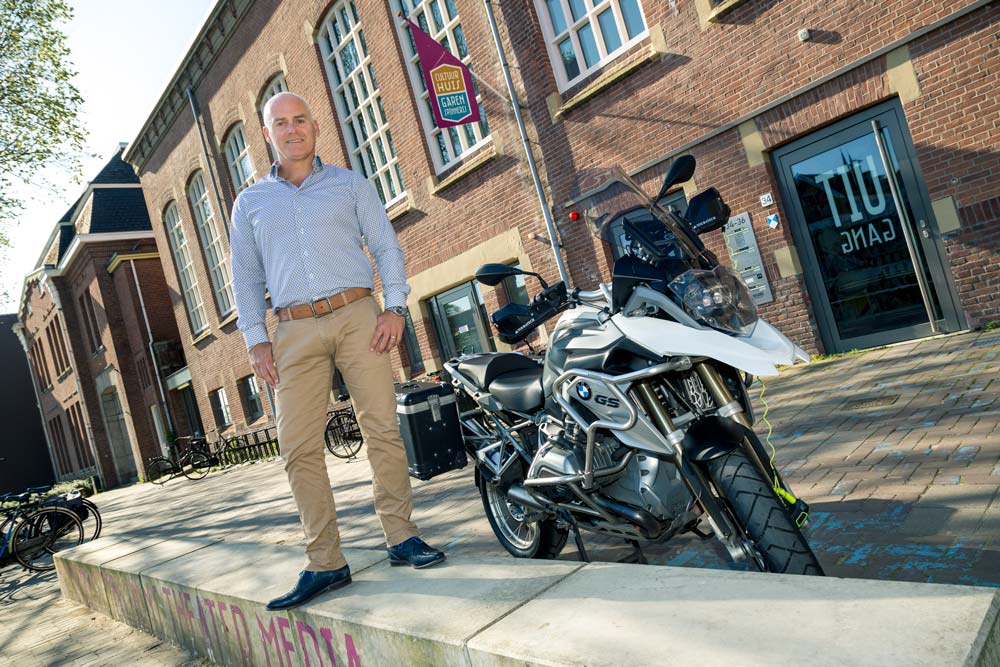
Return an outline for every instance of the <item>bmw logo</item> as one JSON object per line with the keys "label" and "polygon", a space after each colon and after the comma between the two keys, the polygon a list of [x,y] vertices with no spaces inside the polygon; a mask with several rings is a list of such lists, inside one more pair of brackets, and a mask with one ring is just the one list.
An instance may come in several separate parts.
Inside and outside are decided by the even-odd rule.
{"label": "bmw logo", "polygon": [[579,397],[583,400],[588,400],[591,396],[591,389],[587,383],[583,382],[579,382],[576,386],[576,390]]}

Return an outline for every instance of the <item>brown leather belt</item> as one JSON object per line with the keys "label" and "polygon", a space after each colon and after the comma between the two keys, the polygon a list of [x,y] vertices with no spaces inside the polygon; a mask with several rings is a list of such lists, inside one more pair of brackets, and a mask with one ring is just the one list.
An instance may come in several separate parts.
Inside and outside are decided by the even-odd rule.
{"label": "brown leather belt", "polygon": [[371,290],[366,288],[356,288],[351,288],[330,296],[319,299],[311,303],[291,306],[277,309],[276,313],[280,321],[285,321],[310,317],[320,317],[328,314],[353,302],[371,295]]}

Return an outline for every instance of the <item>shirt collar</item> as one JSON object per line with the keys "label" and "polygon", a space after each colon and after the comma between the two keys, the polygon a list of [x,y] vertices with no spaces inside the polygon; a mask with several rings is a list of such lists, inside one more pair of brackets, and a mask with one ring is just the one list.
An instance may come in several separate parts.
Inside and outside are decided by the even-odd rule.
{"label": "shirt collar", "polygon": [[[270,179],[275,180],[284,180],[278,174],[279,163],[276,159],[272,164],[268,174]],[[319,174],[323,169],[323,162],[318,154],[314,156],[312,174]]]}

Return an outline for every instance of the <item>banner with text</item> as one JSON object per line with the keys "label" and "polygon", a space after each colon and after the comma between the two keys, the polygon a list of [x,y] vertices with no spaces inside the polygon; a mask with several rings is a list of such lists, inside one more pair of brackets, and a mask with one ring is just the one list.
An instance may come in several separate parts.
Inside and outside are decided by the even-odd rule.
{"label": "banner with text", "polygon": [[413,22],[406,18],[404,19],[410,27],[437,126],[442,128],[472,123],[480,121],[479,107],[476,101],[471,72],[466,65],[435,41]]}

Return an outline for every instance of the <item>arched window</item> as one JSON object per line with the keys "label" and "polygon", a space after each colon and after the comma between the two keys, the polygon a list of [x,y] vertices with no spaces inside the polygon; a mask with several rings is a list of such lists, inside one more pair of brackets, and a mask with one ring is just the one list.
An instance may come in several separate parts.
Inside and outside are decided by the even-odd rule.
{"label": "arched window", "polygon": [[[283,92],[288,92],[288,89],[284,74],[278,74],[269,81],[260,98],[260,106],[261,116],[263,120],[263,109],[267,102],[274,96]],[[268,144],[269,151],[272,161],[277,160],[277,155],[272,145]]]}
{"label": "arched window", "polygon": [[206,329],[208,325],[204,306],[198,288],[197,278],[195,273],[191,254],[176,203],[172,201],[166,209],[164,215],[164,222],[179,278],[192,331],[196,335]]}
{"label": "arched window", "polygon": [[405,197],[405,187],[375,74],[354,0],[342,0],[324,17],[318,38],[337,112],[351,157],[352,166],[372,182],[387,207]]}
{"label": "arched window", "polygon": [[264,106],[271,97],[283,92],[288,92],[288,89],[284,74],[279,73],[270,80],[265,88],[260,98],[260,106],[262,111]]}
{"label": "arched window", "polygon": [[226,256],[208,196],[202,171],[198,171],[191,180],[188,190],[188,196],[195,216],[195,220],[205,258],[207,262],[217,305],[223,318],[234,310],[234,301],[231,283],[231,274],[228,267]]}
{"label": "arched window", "polygon": [[237,195],[248,186],[254,183],[256,179],[245,136],[243,124],[239,122],[230,132],[225,142],[225,152],[235,192]]}
{"label": "arched window", "polygon": [[[412,87],[417,98],[421,121],[437,173],[450,169],[453,162],[461,159],[489,141],[490,132],[485,115],[480,105],[481,121],[456,127],[438,128],[431,108],[428,93],[409,26],[396,21],[397,34],[407,59],[407,67]],[[454,0],[392,0],[393,8],[402,11],[436,41],[467,65],[471,65],[470,58],[463,30]],[[476,98],[478,103],[481,98],[476,90]]]}

